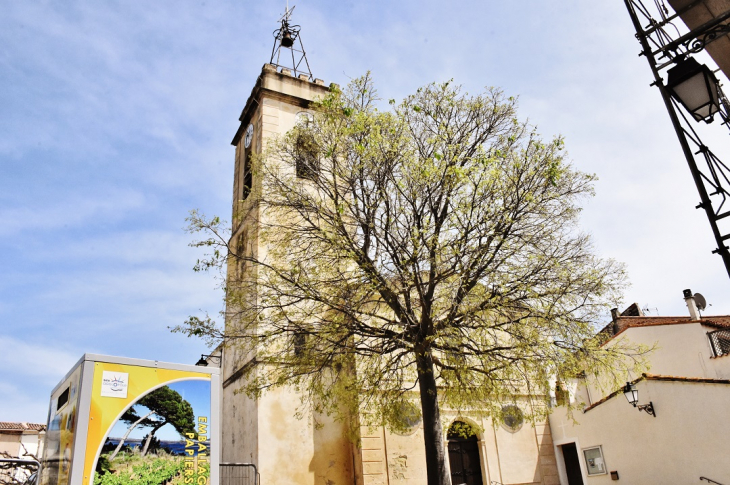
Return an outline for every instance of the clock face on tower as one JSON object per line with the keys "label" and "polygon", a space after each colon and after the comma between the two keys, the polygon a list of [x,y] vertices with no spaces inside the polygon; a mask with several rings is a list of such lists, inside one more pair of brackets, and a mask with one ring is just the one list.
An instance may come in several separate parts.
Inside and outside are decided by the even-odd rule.
{"label": "clock face on tower", "polygon": [[245,148],[249,148],[250,147],[253,136],[254,128],[253,124],[249,124],[249,125],[246,130],[245,134],[244,143]]}

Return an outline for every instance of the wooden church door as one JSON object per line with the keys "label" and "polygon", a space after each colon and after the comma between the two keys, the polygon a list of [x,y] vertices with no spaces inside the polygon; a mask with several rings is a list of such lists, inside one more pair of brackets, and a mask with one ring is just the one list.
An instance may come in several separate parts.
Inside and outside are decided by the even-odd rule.
{"label": "wooden church door", "polygon": [[[477,437],[473,434],[467,438],[462,436],[454,430],[460,426],[451,426],[448,435],[448,450],[452,484],[455,485],[482,485],[482,473],[479,452],[479,445]],[[455,422],[461,425],[468,426],[463,423]]]}

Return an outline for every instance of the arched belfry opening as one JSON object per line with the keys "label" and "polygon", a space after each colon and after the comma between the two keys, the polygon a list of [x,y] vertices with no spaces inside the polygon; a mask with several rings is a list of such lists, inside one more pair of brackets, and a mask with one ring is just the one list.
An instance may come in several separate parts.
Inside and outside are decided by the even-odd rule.
{"label": "arched belfry opening", "polygon": [[466,422],[457,420],[452,423],[447,433],[449,462],[451,474],[451,480],[453,485],[483,485],[482,476],[481,461],[479,451],[479,440],[473,427]]}

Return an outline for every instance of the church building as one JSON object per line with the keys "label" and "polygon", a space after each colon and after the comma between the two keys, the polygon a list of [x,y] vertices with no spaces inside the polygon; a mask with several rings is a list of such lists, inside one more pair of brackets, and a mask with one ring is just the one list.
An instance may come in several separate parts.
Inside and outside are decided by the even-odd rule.
{"label": "church building", "polygon": [[[242,387],[244,370],[252,358],[252,353],[231,345],[224,348],[222,359],[222,463],[255,463],[262,484],[335,485],[414,485],[427,483],[423,431],[420,421],[404,432],[394,433],[382,427],[360,429],[360,437],[355,440],[349,439],[345,424],[323,416],[297,416],[300,399],[294,389],[281,388],[266,392],[257,400],[237,391]],[[235,150],[232,244],[239,251],[261,257],[267,250],[257,236],[258,207],[250,194],[261,187],[260,172],[253,168],[254,155],[260,153],[271,139],[292,129],[300,118],[308,116],[313,101],[326,95],[331,87],[312,75],[296,28],[290,27],[286,15],[277,34],[271,61],[264,65],[240,116],[240,126],[232,140]],[[461,415],[442,408],[442,417],[448,425],[463,423],[474,425],[481,431],[467,439],[446,430],[444,434],[452,483],[473,485],[510,484],[556,485],[560,483],[548,421],[533,424],[522,419],[511,419],[496,424],[487,419]],[[235,327],[235,319],[228,317],[227,330]],[[279,59],[291,59],[291,65],[281,65]],[[229,272],[247,269],[229,268]]]}

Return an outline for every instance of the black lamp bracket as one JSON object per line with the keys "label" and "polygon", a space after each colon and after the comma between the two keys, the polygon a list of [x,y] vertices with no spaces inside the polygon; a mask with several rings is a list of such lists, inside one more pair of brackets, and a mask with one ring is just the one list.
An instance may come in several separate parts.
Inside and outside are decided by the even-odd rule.
{"label": "black lamp bracket", "polygon": [[[722,23],[730,18],[730,10],[726,12],[670,42],[656,49],[652,54],[654,55],[661,54],[666,56],[670,53],[674,53],[673,57],[682,53],[697,53],[706,48],[706,46],[730,32],[730,26]],[[657,31],[667,25],[672,25],[671,21],[680,14],[676,14],[669,20],[662,22],[662,25],[657,24]]]}
{"label": "black lamp bracket", "polygon": [[654,417],[656,417],[655,411],[652,402],[647,403],[649,404],[635,406],[637,407],[639,411],[644,411],[648,414]]}

